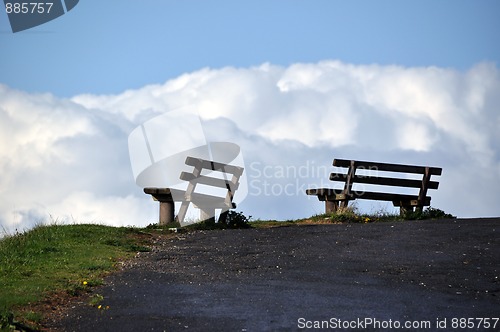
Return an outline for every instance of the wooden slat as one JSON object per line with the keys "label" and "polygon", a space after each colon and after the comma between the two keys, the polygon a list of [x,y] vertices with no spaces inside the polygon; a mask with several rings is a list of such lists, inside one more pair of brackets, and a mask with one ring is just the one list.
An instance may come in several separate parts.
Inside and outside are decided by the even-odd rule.
{"label": "wooden slat", "polygon": [[146,194],[150,194],[153,198],[155,201],[166,202],[173,202],[173,200],[170,189],[168,188],[147,187],[143,189]]}
{"label": "wooden slat", "polygon": [[180,178],[182,180],[191,182],[195,182],[198,184],[206,185],[216,187],[228,189],[228,185],[233,193],[239,188],[239,183],[233,183],[233,181],[216,178],[205,176],[201,176],[201,175],[197,177],[191,173],[186,172],[182,172]]}
{"label": "wooden slat", "polygon": [[337,194],[341,194],[343,190],[342,189],[322,188],[316,188],[314,189],[307,189],[306,192],[307,195],[326,196],[336,195]]}
{"label": "wooden slat", "polygon": [[151,187],[147,187],[143,189],[146,194],[149,194],[154,195],[152,194],[166,195],[171,194],[171,190],[168,188],[161,188]]}
{"label": "wooden slat", "polygon": [[[391,186],[405,187],[412,188],[421,188],[422,184],[422,180],[412,179],[406,179],[394,178],[382,177],[359,175],[355,175],[353,179],[353,183],[369,184]],[[347,174],[339,173],[330,173],[330,180],[332,181],[345,182],[347,179]],[[433,181],[429,181],[427,189],[438,189],[439,182]]]}
{"label": "wooden slat", "polygon": [[318,188],[314,189],[307,189],[306,192],[307,195],[313,195],[317,196],[320,201],[341,201],[348,200],[352,199],[352,196],[344,194],[342,189],[324,188]]}
{"label": "wooden slat", "polygon": [[185,195],[185,192],[181,190],[172,189],[172,193],[177,193],[176,198],[182,197],[181,202],[190,202],[194,204],[200,208],[212,208],[216,209],[221,208],[227,208],[229,207],[236,208],[236,204],[232,202],[230,203],[226,201],[225,197],[221,197],[208,195],[199,193],[191,193],[191,195]]}
{"label": "wooden slat", "polygon": [[[349,195],[342,194],[342,190],[338,189],[324,188],[319,188],[315,189],[307,189],[305,194],[312,195],[316,195],[320,201],[341,201],[357,199],[377,200],[384,201],[388,201],[392,202],[396,206],[400,206],[401,201],[405,205],[418,206],[418,195],[395,194],[391,193],[371,192],[358,192],[354,191]],[[432,197],[426,196],[423,203],[424,206],[429,206]]]}
{"label": "wooden slat", "polygon": [[[396,164],[382,163],[378,162],[358,161],[354,161],[357,168],[360,169],[364,169],[395,172],[411,173],[420,174],[425,174],[426,166],[419,166]],[[334,159],[333,166],[340,167],[351,167],[351,160],[341,159]],[[430,175],[442,175],[442,168],[433,167],[429,167]]]}
{"label": "wooden slat", "polygon": [[[354,179],[357,166],[356,166],[354,161],[350,161],[350,166],[348,170],[344,187],[343,194],[345,195],[349,195],[351,194],[351,190],[354,183]],[[349,201],[345,200],[341,202],[340,207],[343,208],[347,208],[348,206],[348,202]]]}
{"label": "wooden slat", "polygon": [[[354,198],[358,198],[362,199],[373,200],[389,201],[396,202],[403,202],[418,201],[418,196],[416,195],[397,194],[389,193],[373,192],[369,192],[363,191],[365,192],[353,192]],[[424,205],[430,205],[431,196],[426,196],[424,200]]]}
{"label": "wooden slat", "polygon": [[243,168],[241,167],[215,162],[210,161],[199,158],[187,157],[185,163],[187,165],[205,169],[210,170],[219,171],[227,173],[233,174],[239,178],[243,172]]}
{"label": "wooden slat", "polygon": [[419,193],[419,202],[423,202],[423,201],[427,194],[427,190],[429,189],[430,178],[431,176],[429,167],[427,167],[422,179],[421,183],[421,187]]}
{"label": "wooden slat", "polygon": [[341,201],[339,202],[352,200],[354,199],[352,193],[351,195],[345,194],[336,194],[332,195],[327,195],[320,198],[320,201],[326,200],[327,201]]}

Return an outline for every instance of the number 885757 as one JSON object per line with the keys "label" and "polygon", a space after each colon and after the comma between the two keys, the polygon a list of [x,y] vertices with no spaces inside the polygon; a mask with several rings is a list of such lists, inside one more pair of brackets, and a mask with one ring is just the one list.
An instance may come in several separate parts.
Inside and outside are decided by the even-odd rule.
{"label": "number 885757", "polygon": [[39,2],[19,3],[6,3],[5,6],[6,13],[9,14],[13,13],[16,14],[49,14],[53,4],[52,2]]}

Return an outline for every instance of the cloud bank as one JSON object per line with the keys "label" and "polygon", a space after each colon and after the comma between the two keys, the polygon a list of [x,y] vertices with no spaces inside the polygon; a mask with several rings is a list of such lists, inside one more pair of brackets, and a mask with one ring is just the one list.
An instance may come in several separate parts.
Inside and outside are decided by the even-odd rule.
{"label": "cloud bank", "polygon": [[[248,68],[201,69],[157,85],[150,85],[116,95],[79,95],[69,99],[61,99],[49,94],[31,94],[0,85],[0,224],[6,231],[21,230],[49,218],[63,222],[97,222],[116,225],[145,225],[157,220],[157,205],[134,184],[128,153],[127,137],[134,128],[157,115],[183,107],[196,108],[202,120],[207,140],[239,143],[244,155],[249,194],[238,208],[257,218],[296,218],[322,212],[323,206],[313,197],[303,194],[307,187],[332,186],[327,180],[333,158],[361,159],[388,162],[419,164],[443,167],[440,189],[431,193],[433,206],[463,217],[500,215],[499,197],[500,169],[500,77],[498,68],[493,63],[480,63],[464,72],[446,68],[355,65],[334,61],[283,66],[269,64]],[[362,209],[378,209],[380,205],[374,202],[359,202]],[[392,209],[387,203],[383,208]]]}

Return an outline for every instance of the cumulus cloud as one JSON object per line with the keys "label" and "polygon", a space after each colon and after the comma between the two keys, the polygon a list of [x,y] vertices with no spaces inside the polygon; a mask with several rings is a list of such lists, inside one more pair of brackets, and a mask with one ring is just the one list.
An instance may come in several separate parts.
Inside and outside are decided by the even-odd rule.
{"label": "cumulus cloud", "polygon": [[[500,215],[496,201],[500,193],[495,184],[500,183],[500,113],[496,110],[500,104],[500,78],[498,68],[492,63],[480,63],[466,71],[434,67],[413,67],[347,64],[339,61],[324,61],[317,63],[294,64],[285,68],[269,64],[248,68],[202,69],[168,81],[115,95],[79,95],[69,99],[61,99],[49,94],[31,94],[0,85],[0,193],[0,222],[5,229],[24,228],[50,215],[54,219],[84,222],[95,221],[119,225],[130,224],[143,225],[156,219],[157,207],[134,183],[127,150],[127,137],[135,127],[162,113],[187,106],[198,111],[208,141],[230,141],[240,145],[245,159],[249,194],[240,207],[247,213],[260,218],[294,218],[321,212],[322,205],[303,193],[308,186],[328,185],[327,174],[335,157],[430,165],[444,167],[440,189],[432,193],[434,206],[462,216]],[[370,209],[373,203],[360,203]]]}
{"label": "cumulus cloud", "polygon": [[[36,223],[52,219],[64,222],[94,222],[101,221],[116,224],[144,224],[148,217],[151,222],[155,214],[146,203],[133,198],[138,189],[130,180],[130,166],[126,144],[128,132],[115,123],[123,123],[122,116],[115,117],[100,111],[89,110],[69,100],[59,99],[49,94],[30,94],[0,85],[0,145],[0,169],[2,173],[0,180],[0,225],[5,231],[22,230]],[[139,210],[143,211],[140,215],[133,212]]]}

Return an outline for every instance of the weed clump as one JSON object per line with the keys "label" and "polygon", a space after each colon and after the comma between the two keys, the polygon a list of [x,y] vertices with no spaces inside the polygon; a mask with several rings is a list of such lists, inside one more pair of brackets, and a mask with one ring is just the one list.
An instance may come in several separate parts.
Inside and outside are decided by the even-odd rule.
{"label": "weed clump", "polygon": [[252,217],[253,216],[246,216],[241,212],[230,210],[226,213],[225,221],[222,217],[218,222],[215,222],[215,218],[212,218],[184,227],[189,230],[201,230],[224,229],[236,229],[249,228],[251,227],[249,223]]}
{"label": "weed clump", "polygon": [[456,218],[456,217],[441,210],[436,208],[429,207],[421,211],[409,211],[404,214],[403,219],[408,220],[414,220],[437,219],[451,219]]}

